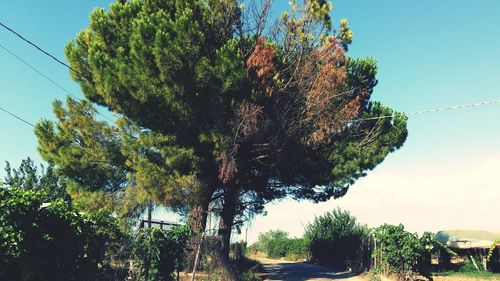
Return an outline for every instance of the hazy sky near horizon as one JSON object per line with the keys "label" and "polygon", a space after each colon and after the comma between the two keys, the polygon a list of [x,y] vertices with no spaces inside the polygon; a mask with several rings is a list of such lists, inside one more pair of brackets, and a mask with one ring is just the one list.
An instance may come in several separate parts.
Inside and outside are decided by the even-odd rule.
{"label": "hazy sky near horizon", "polygon": [[[404,147],[392,154],[381,164],[352,186],[345,197],[320,204],[287,200],[271,204],[267,207],[268,215],[254,219],[249,229],[249,240],[254,242],[259,232],[279,228],[290,232],[292,236],[301,236],[304,226],[316,216],[339,206],[350,211],[362,222],[374,227],[383,223],[403,223],[410,231],[419,231],[458,228],[473,228],[500,232],[500,180],[500,104],[481,107],[409,117],[409,136]],[[500,0],[469,1],[461,0],[384,1],[362,0],[336,0],[332,16],[335,22],[347,17],[354,32],[354,42],[350,49],[350,56],[371,56],[377,59],[379,67],[378,84],[372,98],[400,111],[409,112],[500,98]],[[1,0],[0,5],[0,20],[57,56],[64,60],[64,45],[75,37],[77,32],[87,26],[89,13],[93,7],[107,7],[111,1],[69,1]],[[0,106],[34,123],[43,118],[53,119],[51,104],[54,99],[64,99],[66,94],[0,48]],[[15,166],[28,155],[40,163],[40,158],[36,150],[36,140],[30,127],[0,111],[0,168],[7,159]],[[77,96],[82,96],[79,86],[70,79],[68,71],[3,29],[0,29],[0,44],[10,49]],[[287,1],[277,0],[274,9],[275,13],[288,8]],[[1,169],[0,178],[5,174]]]}

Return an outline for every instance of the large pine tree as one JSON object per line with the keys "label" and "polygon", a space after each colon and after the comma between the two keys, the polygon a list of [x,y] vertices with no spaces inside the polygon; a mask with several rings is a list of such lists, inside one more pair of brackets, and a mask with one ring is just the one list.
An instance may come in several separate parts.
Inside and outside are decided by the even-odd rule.
{"label": "large pine tree", "polygon": [[[284,13],[276,24],[268,24],[269,3],[258,1],[245,8],[236,0],[118,0],[107,10],[95,9],[90,16],[90,25],[66,46],[66,55],[71,66],[73,79],[80,84],[87,101],[79,102],[69,99],[66,106],[59,102],[54,103],[58,122],[41,121],[36,128],[41,156],[83,189],[112,192],[119,200],[118,208],[125,216],[140,212],[148,200],[153,200],[158,204],[191,211],[191,226],[204,230],[207,208],[211,203],[220,215],[219,233],[224,257],[228,257],[231,228],[243,222],[249,214],[261,212],[266,202],[288,196],[298,199],[322,201],[343,196],[354,181],[383,161],[388,154],[401,146],[407,137],[406,117],[370,99],[376,80],[376,62],[372,59],[356,59],[346,56],[352,37],[347,21],[342,20],[337,30],[333,29],[330,14],[331,4],[317,0],[291,1],[291,12]],[[96,120],[92,103],[106,107],[120,117],[114,124]]]}

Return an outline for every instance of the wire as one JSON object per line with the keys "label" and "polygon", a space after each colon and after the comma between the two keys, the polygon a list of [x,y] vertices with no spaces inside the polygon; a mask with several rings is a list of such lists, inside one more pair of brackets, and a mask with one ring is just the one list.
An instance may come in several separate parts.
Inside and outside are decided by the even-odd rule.
{"label": "wire", "polygon": [[76,96],[59,84],[41,72],[33,66],[10,50],[6,47],[0,43],[0,47],[18,60],[20,61],[28,67],[43,77],[62,90],[74,98],[78,100],[80,99],[80,98]]}
{"label": "wire", "polygon": [[[406,113],[404,114],[407,116],[419,115],[424,114],[445,111],[468,108],[472,107],[488,105],[495,104],[500,104],[500,100],[496,100],[492,101],[485,101],[469,104],[460,105],[434,109],[424,110]],[[15,35],[27,43],[31,45],[41,52],[48,56],[60,64],[82,77],[88,81],[88,80],[84,75],[77,71],[67,64],[62,61],[58,59],[53,55],[43,49],[20,34],[0,21],[0,26],[1,26]],[[1,44],[0,47],[2,48],[18,59],[32,69],[63,90],[72,96],[79,99],[72,94],[61,86],[36,69],[25,61],[3,46]],[[389,115],[367,118],[357,119],[355,122],[383,119],[390,118],[394,118],[398,114],[393,114]],[[112,120],[98,112],[102,116],[108,120],[112,122]]]}
{"label": "wire", "polygon": [[0,21],[0,26],[1,26],[10,32],[14,34],[22,40],[34,47],[38,50],[44,54],[48,56],[58,63],[64,66],[87,80],[88,80],[85,76],[64,62],[57,58],[53,55],[43,49],[17,32]]}
{"label": "wire", "polygon": [[[7,110],[2,107],[0,107],[0,111],[2,111],[8,114],[22,122],[33,128],[35,128],[35,125],[32,123],[13,113]],[[98,164],[102,164],[102,163],[114,166],[117,164],[110,161],[100,160],[90,160],[92,161],[88,161],[88,163]]]}
{"label": "wire", "polygon": [[[403,113],[404,115],[409,116],[421,115],[431,113],[446,111],[456,110],[461,109],[465,109],[475,107],[490,105],[496,104],[500,104],[500,98],[499,100],[495,100],[483,101],[473,103],[458,105],[451,106],[439,108],[422,110],[407,113]],[[389,115],[379,116],[375,117],[363,118],[356,120],[357,122],[373,120],[384,119],[389,118],[393,118],[399,115],[400,114],[391,114],[393,115]]]}
{"label": "wire", "polygon": [[[459,109],[464,109],[472,107],[482,106],[496,104],[500,104],[500,100],[495,100],[491,101],[483,101],[475,103],[452,106],[441,108],[432,109],[416,111],[407,113],[403,113],[407,116],[419,115],[443,111],[447,111]],[[35,48],[41,52],[80,76],[88,81],[87,77],[82,74],[40,47],[17,32],[0,21],[0,26],[1,26]],[[19,57],[5,47],[0,44],[0,47],[15,57],[33,70],[35,71],[52,83],[75,98],[78,99],[77,97],[54,81],[39,71],[24,60]],[[356,120],[355,122],[359,122],[373,120],[384,119],[389,118],[393,118],[397,116],[397,114],[391,114],[393,115],[378,116],[376,117],[364,118]],[[105,118],[109,121],[114,122],[106,116],[97,111],[97,113]]]}
{"label": "wire", "polygon": [[[32,65],[22,58],[17,55],[12,51],[0,43],[0,48],[7,52],[15,58],[34,71],[43,77],[57,87],[72,97],[79,101],[83,100],[82,99],[73,94],[68,90],[40,71]],[[98,114],[107,120],[111,122],[115,122],[114,121],[105,115],[101,113],[96,109],[97,114]]]}
{"label": "wire", "polygon": [[30,126],[34,128],[35,126],[35,125],[13,113],[12,113],[9,111],[1,107],[0,106],[0,110],[6,113]]}
{"label": "wire", "polygon": [[448,111],[458,109],[464,109],[474,107],[489,105],[496,104],[500,104],[500,98],[499,100],[481,101],[479,102],[466,104],[451,106],[441,108],[424,110],[411,112],[406,115],[418,115],[437,112],[444,111]]}

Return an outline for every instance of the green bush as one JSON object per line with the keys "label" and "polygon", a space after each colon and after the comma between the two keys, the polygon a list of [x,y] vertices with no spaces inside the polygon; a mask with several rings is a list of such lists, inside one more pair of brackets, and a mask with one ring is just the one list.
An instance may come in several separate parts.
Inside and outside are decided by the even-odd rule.
{"label": "green bush", "polygon": [[134,264],[137,269],[138,280],[145,281],[159,281],[174,280],[174,272],[182,268],[183,257],[185,256],[185,248],[188,240],[191,234],[191,229],[187,226],[180,226],[167,231],[159,228],[145,228],[140,230],[134,240],[132,249],[134,261]]}
{"label": "green bush", "polygon": [[246,243],[244,242],[235,242],[237,243],[232,243],[230,246],[230,257],[235,261],[241,261],[245,259],[246,245]]}
{"label": "green bush", "polygon": [[294,239],[289,239],[288,244],[287,252],[286,256],[287,260],[295,260],[306,259],[308,255],[309,247],[307,240],[303,238],[292,238]]}
{"label": "green bush", "polygon": [[289,238],[287,237],[279,237],[281,238],[271,239],[267,244],[267,249],[266,249],[268,257],[273,258],[277,258],[286,257],[288,253],[289,242]]}
{"label": "green bush", "polygon": [[272,230],[265,233],[260,234],[258,241],[249,247],[247,252],[254,254],[259,252],[264,253],[270,258],[281,258],[285,257],[292,260],[302,259],[306,257],[308,252],[308,246],[305,239],[301,238],[289,238],[288,233],[280,230]]}
{"label": "green bush", "polygon": [[355,217],[351,215],[348,211],[344,211],[340,209],[336,209],[331,212],[327,212],[322,216],[318,217],[310,224],[306,227],[305,237],[309,242],[309,247],[312,259],[322,264],[330,265],[342,270],[354,265],[353,264],[358,258],[364,237],[366,236],[366,228],[358,223]]}
{"label": "green bush", "polygon": [[278,258],[286,256],[286,250],[288,238],[288,233],[281,230],[272,230],[267,232],[259,234],[258,241],[250,247],[250,250],[254,250],[253,251],[267,254],[271,258]]}
{"label": "green bush", "polygon": [[385,224],[375,229],[374,235],[376,246],[373,252],[374,257],[378,260],[377,269],[380,272],[386,275],[395,275],[401,279],[410,279],[414,272],[418,272],[418,263],[422,258],[426,250],[424,241],[415,234],[407,232],[401,224],[397,226]]}
{"label": "green bush", "polygon": [[55,200],[47,206],[42,206],[42,202],[46,197],[43,191],[24,190],[16,188],[0,188],[0,280],[94,280],[103,268],[106,248],[107,244],[116,239],[120,236],[115,220],[107,213],[82,214],[72,205],[62,199]]}

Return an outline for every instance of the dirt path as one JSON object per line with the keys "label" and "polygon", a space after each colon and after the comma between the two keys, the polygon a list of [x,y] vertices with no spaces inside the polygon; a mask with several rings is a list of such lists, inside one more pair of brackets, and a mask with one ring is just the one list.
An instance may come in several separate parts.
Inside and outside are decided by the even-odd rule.
{"label": "dirt path", "polygon": [[337,280],[360,281],[364,281],[368,279],[361,276],[354,276],[348,272],[336,272],[331,269],[325,267],[299,262],[293,262],[260,258],[259,260],[263,265],[265,274],[264,276],[264,280],[273,281],[306,281],[311,280],[318,281]]}

